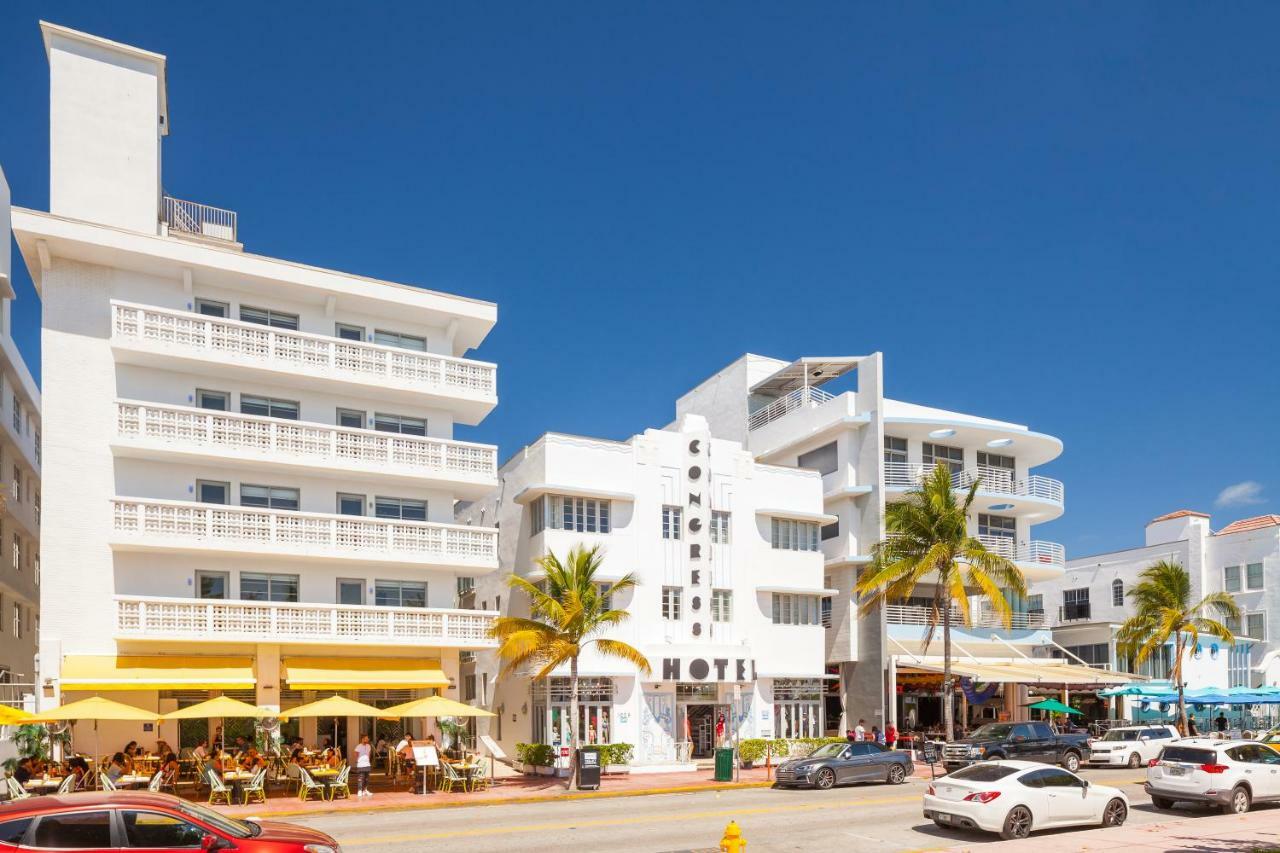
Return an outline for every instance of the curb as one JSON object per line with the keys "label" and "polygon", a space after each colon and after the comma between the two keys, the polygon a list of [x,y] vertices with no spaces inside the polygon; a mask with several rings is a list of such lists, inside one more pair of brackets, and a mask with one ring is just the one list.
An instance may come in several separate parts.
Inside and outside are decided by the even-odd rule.
{"label": "curb", "polygon": [[690,785],[620,791],[598,791],[552,794],[472,801],[458,801],[441,803],[399,804],[381,806],[375,805],[337,809],[299,809],[283,811],[272,811],[253,817],[265,820],[288,817],[323,816],[478,807],[533,804],[550,802],[649,796],[669,794],[707,792],[772,787],[773,781],[725,783],[709,785]]}

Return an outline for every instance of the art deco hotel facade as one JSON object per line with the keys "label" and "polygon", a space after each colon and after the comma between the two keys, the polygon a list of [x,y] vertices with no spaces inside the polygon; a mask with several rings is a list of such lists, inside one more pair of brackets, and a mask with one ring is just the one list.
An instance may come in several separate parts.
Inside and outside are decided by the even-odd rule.
{"label": "art deco hotel facade", "polygon": [[164,56],[43,23],[50,73],[50,211],[13,210],[13,231],[43,302],[43,387],[47,411],[43,508],[47,536],[38,700],[42,708],[96,693],[165,712],[223,691],[266,706],[288,708],[336,690],[373,702],[392,702],[434,690],[456,698],[459,652],[488,646],[492,614],[455,609],[460,583],[497,568],[497,530],[453,524],[454,500],[479,497],[496,484],[496,447],[454,440],[454,426],[479,423],[497,405],[495,365],[463,357],[482,342],[497,320],[494,304],[247,253],[233,212],[173,199],[162,192],[161,147],[169,128]]}

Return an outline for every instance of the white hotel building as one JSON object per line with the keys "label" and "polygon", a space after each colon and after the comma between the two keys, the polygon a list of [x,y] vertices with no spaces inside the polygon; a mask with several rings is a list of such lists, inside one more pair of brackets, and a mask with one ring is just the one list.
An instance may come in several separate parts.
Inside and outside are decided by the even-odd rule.
{"label": "white hotel building", "polygon": [[[372,702],[389,702],[434,690],[456,698],[459,651],[488,647],[492,614],[455,609],[460,582],[497,568],[497,532],[492,525],[461,527],[453,523],[454,500],[479,498],[496,484],[496,447],[453,440],[454,427],[479,423],[497,404],[495,365],[462,357],[482,342],[497,319],[493,304],[244,252],[235,213],[171,198],[161,190],[161,145],[170,128],[164,56],[52,25],[41,24],[50,67],[50,212],[14,209],[13,232],[43,301],[43,384],[46,404],[44,514],[52,535],[44,552],[43,615],[39,665],[42,707],[98,693],[164,712],[222,692],[283,709],[338,690]],[[133,724],[103,725],[102,744],[155,738]]]}

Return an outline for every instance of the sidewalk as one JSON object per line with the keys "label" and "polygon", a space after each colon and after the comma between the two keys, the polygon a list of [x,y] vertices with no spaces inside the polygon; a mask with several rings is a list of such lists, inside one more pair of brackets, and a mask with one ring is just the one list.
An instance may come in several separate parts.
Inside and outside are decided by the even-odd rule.
{"label": "sidewalk", "polygon": [[981,851],[987,853],[1076,853],[1080,851],[1132,851],[1136,853],[1152,853],[1168,851],[1196,851],[1204,853],[1259,853],[1280,849],[1280,809],[1264,809],[1240,816],[1187,816],[1144,825],[1130,825],[1119,828],[1035,833],[1027,840],[992,843],[977,841],[944,849],[955,851]]}

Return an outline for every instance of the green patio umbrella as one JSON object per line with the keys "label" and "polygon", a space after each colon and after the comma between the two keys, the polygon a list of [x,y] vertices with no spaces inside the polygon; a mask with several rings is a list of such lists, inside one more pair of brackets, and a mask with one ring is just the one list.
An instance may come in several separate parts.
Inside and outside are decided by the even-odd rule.
{"label": "green patio umbrella", "polygon": [[1031,709],[1035,709],[1052,713],[1060,713],[1082,715],[1082,711],[1064,704],[1057,699],[1047,698],[1026,706]]}

